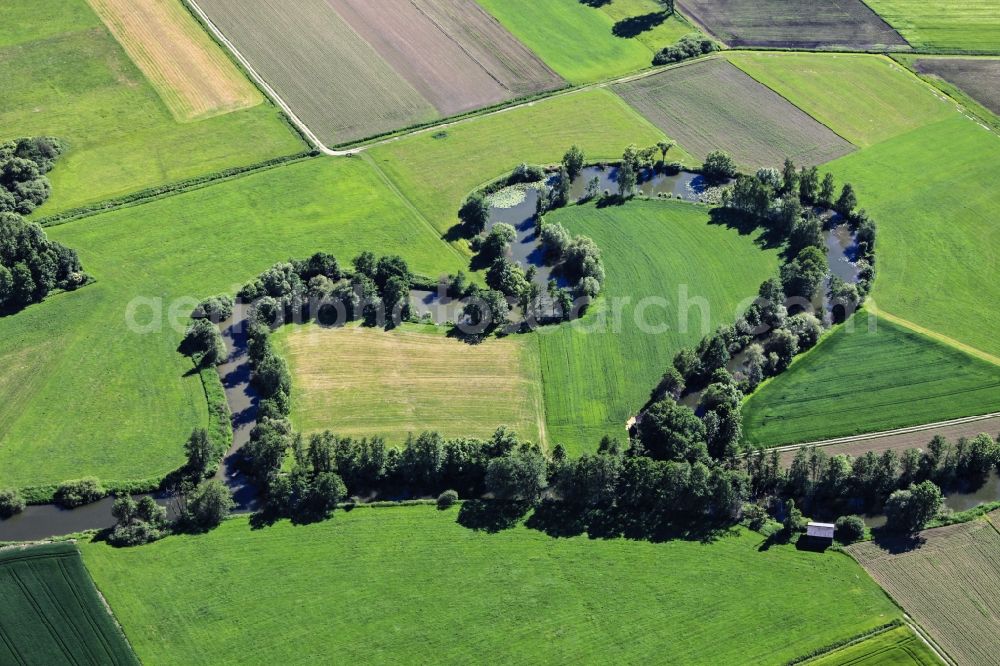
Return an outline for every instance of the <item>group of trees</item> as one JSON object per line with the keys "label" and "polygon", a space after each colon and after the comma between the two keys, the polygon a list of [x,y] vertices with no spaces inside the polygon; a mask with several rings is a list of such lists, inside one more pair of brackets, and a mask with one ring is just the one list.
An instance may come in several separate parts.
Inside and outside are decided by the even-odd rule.
{"label": "group of trees", "polygon": [[49,239],[38,224],[24,220],[21,215],[30,213],[48,198],[51,188],[46,175],[63,149],[59,140],[49,137],[33,137],[0,143],[0,314],[17,311],[32,303],[39,302],[54,289],[74,289],[88,282],[89,278],[84,272],[75,251]]}
{"label": "group of trees", "polygon": [[657,66],[673,63],[707,54],[719,50],[716,42],[698,33],[692,33],[682,37],[675,44],[664,47],[654,55],[652,65]]}
{"label": "group of trees", "polygon": [[835,318],[842,320],[862,304],[874,281],[875,225],[864,210],[857,210],[857,199],[852,186],[846,182],[836,196],[833,176],[829,173],[820,181],[816,167],[797,169],[791,160],[786,160],[782,172],[775,169],[760,169],[753,175],[738,175],[731,189],[724,194],[723,206],[744,216],[766,229],[773,241],[785,243],[784,263],[781,270],[782,287],[788,297],[812,300],[827,274],[826,246],[820,213],[831,210],[849,224],[857,243],[858,282],[854,285],[838,279],[832,279],[828,296],[836,304],[833,310]]}
{"label": "group of trees", "polygon": [[870,452],[855,458],[844,455],[829,456],[817,448],[800,449],[787,470],[781,470],[777,450],[765,455],[747,451],[746,470],[750,479],[751,496],[758,499],[776,496],[792,499],[805,510],[823,519],[854,513],[872,513],[884,511],[889,519],[889,529],[904,531],[919,529],[937,511],[940,501],[932,501],[936,495],[940,499],[940,487],[949,490],[969,490],[981,486],[991,470],[1000,465],[1000,443],[985,433],[971,439],[964,438],[952,443],[936,435],[924,450],[912,448],[901,453],[891,450],[878,454]]}
{"label": "group of trees", "polygon": [[252,304],[252,319],[266,327],[275,327],[291,321],[304,321],[314,318],[327,326],[362,319],[366,325],[393,326],[410,317],[409,294],[415,279],[405,260],[395,255],[377,257],[371,252],[363,252],[352,260],[353,271],[342,269],[335,256],[320,252],[305,260],[291,260],[276,264],[240,289],[237,296],[241,301]]}
{"label": "group of trees", "polygon": [[0,143],[0,213],[8,212],[28,215],[47,199],[51,191],[51,186],[46,175],[52,168],[55,160],[63,150],[60,140],[50,137],[29,137]]}
{"label": "group of trees", "polygon": [[[551,187],[543,183],[545,175],[539,168],[521,164],[506,178],[467,199],[458,214],[467,232],[476,234],[471,244],[478,251],[477,262],[488,267],[485,276],[488,290],[467,284],[463,275],[456,276],[450,281],[449,292],[453,297],[467,297],[464,313],[465,320],[479,335],[510,324],[511,305],[517,304],[529,326],[540,319],[568,319],[584,310],[589,303],[599,295],[605,275],[600,250],[589,237],[572,235],[561,225],[545,223],[544,213],[568,204],[570,183],[584,168],[585,154],[575,144],[566,153]],[[526,270],[506,255],[517,236],[514,227],[506,223],[496,222],[486,234],[490,210],[485,194],[498,188],[526,182],[538,183],[539,196],[535,214],[535,222],[545,262],[570,283],[569,287],[561,287],[556,280],[550,280],[545,289],[538,283],[536,267],[530,266]],[[544,300],[547,295],[550,306],[545,312]],[[664,155],[670,146],[665,144]]]}
{"label": "group of trees", "polygon": [[50,240],[38,224],[23,219],[20,215],[10,212],[0,212],[0,313],[17,311],[32,303],[39,302],[55,289],[74,289],[86,283],[90,279],[83,271],[75,251],[57,242]]}

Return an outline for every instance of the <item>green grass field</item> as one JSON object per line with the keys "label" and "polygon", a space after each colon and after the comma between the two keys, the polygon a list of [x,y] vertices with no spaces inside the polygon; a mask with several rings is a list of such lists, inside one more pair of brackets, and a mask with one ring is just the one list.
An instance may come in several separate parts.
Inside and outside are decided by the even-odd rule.
{"label": "green grass field", "polygon": [[[547,215],[547,221],[563,223],[571,232],[591,236],[601,249],[607,274],[603,297],[581,321],[539,331],[549,442],[564,444],[573,454],[595,449],[604,433],[625,439],[625,423],[645,402],[679,348],[697,343],[704,335],[736,320],[739,302],[756,294],[759,284],[777,271],[776,253],[761,250],[751,239],[725,227],[709,223],[706,207],[680,202],[636,201],[621,207],[572,206]],[[684,308],[685,292],[689,307]]]}
{"label": "green grass field", "polygon": [[656,544],[623,540],[591,540],[585,536],[555,539],[522,526],[495,534],[471,531],[455,523],[455,508],[444,514],[429,506],[358,509],[323,523],[296,527],[284,522],[255,531],[240,517],[203,536],[176,536],[147,546],[118,550],[99,543],[83,545],[85,561],[144,663],[229,663],[251,656],[259,662],[418,663],[492,663],[779,663],[893,620],[901,613],[850,558],[835,552],[819,554],[781,545],[759,552],[763,536],[740,529],[711,543],[680,541]]}
{"label": "green grass field", "polygon": [[278,352],[289,361],[293,380],[291,419],[296,430],[308,433],[332,429],[337,435],[361,437],[382,435],[390,445],[401,445],[408,435],[434,430],[447,437],[489,437],[501,424],[511,427],[523,438],[544,444],[544,413],[537,341],[534,336],[516,335],[472,345],[446,335],[447,328],[427,325],[404,325],[391,331],[361,327],[325,328],[315,325],[281,327],[273,336]]}
{"label": "green grass field", "polygon": [[[684,18],[678,11],[658,24],[656,19],[651,21],[649,27],[636,35],[634,39],[639,41],[655,52],[678,41],[682,36],[699,31]],[[630,19],[639,19],[663,12],[663,5],[657,0],[612,0],[606,4],[601,5],[600,9],[613,19],[616,23],[623,22],[627,24]]]}
{"label": "green grass field", "polygon": [[[663,138],[663,134],[613,93],[605,90],[593,90],[562,96],[495,115],[469,120],[437,132],[414,135],[376,147],[367,152],[413,204],[443,234],[458,221],[457,212],[464,199],[473,189],[507,173],[521,162],[540,164],[557,163],[574,142],[584,150],[589,160],[618,159],[630,143],[648,147]],[[683,150],[675,148],[670,155],[677,160],[691,160]]]}
{"label": "green grass field", "polygon": [[651,66],[654,51],[638,39],[617,37],[612,33],[616,20],[600,9],[588,6],[576,0],[478,0],[479,4],[496,17],[506,28],[543,59],[549,66],[570,83],[583,84],[625,74]]}
{"label": "green grass field", "polygon": [[813,666],[935,666],[942,663],[932,650],[907,627],[898,627],[872,637],[861,642],[838,650],[809,662]]}
{"label": "green grass field", "polygon": [[0,4],[0,80],[4,91],[0,98],[0,141],[27,135],[52,135],[67,141],[69,148],[51,173],[53,196],[39,211],[45,215],[146,188],[301,151],[306,146],[281,117],[277,109],[268,102],[249,109],[190,123],[177,123],[164,103],[84,0],[55,0],[41,4],[32,0],[10,0]]}
{"label": "green grass field", "polygon": [[846,325],[832,332],[815,348],[797,359],[788,370],[762,385],[744,404],[744,431],[749,442],[757,446],[775,446],[885,430],[992,412],[1000,409],[1000,367],[972,357],[909,330],[879,319],[875,330],[871,331],[869,315],[861,313]]}
{"label": "green grass field", "polygon": [[[175,351],[195,300],[220,292],[234,293],[239,286],[274,262],[326,250],[348,261],[362,250],[400,253],[421,273],[454,272],[465,265],[465,260],[405,207],[366,164],[358,160],[314,158],[149,203],[49,228],[50,236],[78,250],[85,268],[97,282],[73,293],[58,294],[0,321],[0,487],[50,483],[91,474],[110,480],[145,478],[166,473],[184,461],[182,445],[192,428],[207,422],[205,399],[198,376],[190,373],[190,362]],[[135,319],[139,324],[155,324],[152,312],[160,313],[163,323],[150,334],[133,333],[125,322],[129,305],[135,298],[158,299],[138,307]]]}
{"label": "green grass field", "polygon": [[27,548],[0,551],[0,628],[0,664],[139,664],[111,616],[101,601],[76,547],[70,543],[57,543]]}
{"label": "green grass field", "polygon": [[913,46],[922,50],[945,52],[1000,52],[1000,15],[994,0],[865,0],[868,4],[899,32]]}
{"label": "green grass field", "polygon": [[963,117],[957,117],[916,130],[827,165],[840,182],[849,181],[855,186],[861,206],[868,210],[879,225],[878,279],[872,296],[880,309],[996,356],[1000,356],[1000,310],[994,306],[1000,302],[1000,284],[997,280],[995,248],[1000,247],[1000,229],[995,222],[1000,214],[1000,191],[996,188],[995,167],[1000,161],[1000,137]]}
{"label": "green grass field", "polygon": [[887,57],[867,55],[847,54],[730,52],[726,56],[731,62],[857,146],[867,147],[936,121],[958,115],[954,104],[944,100],[914,75]]}

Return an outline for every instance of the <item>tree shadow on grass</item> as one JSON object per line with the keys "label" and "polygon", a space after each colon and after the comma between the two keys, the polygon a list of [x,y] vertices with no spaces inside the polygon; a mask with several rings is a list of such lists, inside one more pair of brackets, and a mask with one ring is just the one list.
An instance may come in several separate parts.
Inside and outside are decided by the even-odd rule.
{"label": "tree shadow on grass", "polygon": [[757,220],[751,216],[731,209],[718,207],[709,210],[710,224],[724,226],[746,236],[757,234],[753,240],[762,250],[779,249],[784,243],[784,238],[778,233],[760,226]]}
{"label": "tree shadow on grass", "polygon": [[514,527],[527,513],[530,508],[530,503],[517,501],[483,500],[470,500],[463,503],[456,520],[461,525],[472,530],[493,533]]}
{"label": "tree shadow on grass", "polygon": [[664,11],[625,18],[619,21],[612,27],[612,33],[616,36],[622,38],[634,38],[645,32],[651,30],[665,22],[669,16],[669,12]]}

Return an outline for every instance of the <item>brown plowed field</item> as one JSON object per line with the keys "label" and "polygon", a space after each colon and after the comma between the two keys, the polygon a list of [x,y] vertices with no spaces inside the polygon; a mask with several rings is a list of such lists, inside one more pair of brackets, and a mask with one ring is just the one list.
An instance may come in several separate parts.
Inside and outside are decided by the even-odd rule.
{"label": "brown plowed field", "polygon": [[355,32],[325,0],[296,0],[293,4],[281,0],[196,0],[210,19],[313,132],[327,145],[345,143],[437,118],[437,112],[414,88],[389,66],[371,46]]}
{"label": "brown plowed field", "polygon": [[393,12],[369,0],[328,0],[346,22],[359,34],[405,79],[445,116],[495,104],[518,96],[559,87],[562,81],[497,22],[471,0],[400,0],[393,5]]}
{"label": "brown plowed field", "polygon": [[[835,444],[821,447],[822,451],[830,456],[846,454],[856,458],[871,450],[880,455],[885,450],[893,450],[900,453],[909,448],[925,449],[930,440],[938,434],[954,442],[961,437],[972,438],[984,432],[996,438],[1000,433],[1000,417],[993,418],[913,432],[859,440],[841,444]],[[781,452],[781,464],[786,467],[790,465],[796,454],[796,449]]]}
{"label": "brown plowed field", "polygon": [[716,148],[727,151],[742,165],[754,167],[779,167],[787,156],[799,164],[819,165],[855,150],[852,145],[777,94],[725,60],[717,58],[675,68],[650,76],[613,86],[614,90],[632,106],[691,153],[701,159]]}
{"label": "brown plowed field", "polygon": [[958,664],[980,665],[995,664],[1000,653],[1000,535],[996,528],[998,516],[996,511],[989,518],[921,532],[912,542],[904,539],[859,543],[846,549],[868,572],[930,635]]}
{"label": "brown plowed field", "polygon": [[974,59],[958,58],[922,58],[914,62],[914,69],[921,74],[936,76],[958,87],[972,98],[994,113],[1000,115],[1000,59],[978,58]]}
{"label": "brown plowed field", "polygon": [[263,102],[263,97],[203,30],[178,0],[88,0],[90,5],[157,91],[176,119],[184,121],[207,117],[250,107]]}
{"label": "brown plowed field", "polygon": [[828,47],[866,49],[878,46],[907,47],[907,42],[886,22],[860,0],[678,0],[677,4],[682,11],[729,46],[758,46],[808,49]]}

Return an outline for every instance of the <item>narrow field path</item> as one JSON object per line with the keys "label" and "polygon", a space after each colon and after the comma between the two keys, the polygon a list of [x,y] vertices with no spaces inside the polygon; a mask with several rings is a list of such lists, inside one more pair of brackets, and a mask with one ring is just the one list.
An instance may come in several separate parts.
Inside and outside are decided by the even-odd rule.
{"label": "narrow field path", "polygon": [[798,450],[814,446],[821,449],[828,455],[849,454],[855,456],[871,451],[878,453],[888,450],[902,451],[908,448],[924,448],[936,434],[952,440],[962,437],[973,437],[984,432],[994,437],[1000,436],[1000,412],[902,428],[886,431],[777,447],[773,449],[779,452],[782,466],[790,465]]}
{"label": "narrow field path", "polygon": [[877,308],[874,303],[870,303],[867,308],[877,316],[931,338],[946,345],[953,347],[970,355],[998,366],[1000,366],[1000,357],[998,357],[937,332]]}

